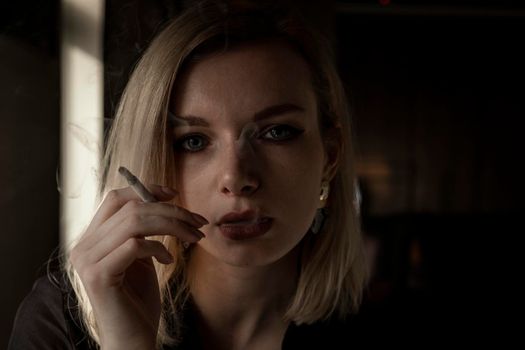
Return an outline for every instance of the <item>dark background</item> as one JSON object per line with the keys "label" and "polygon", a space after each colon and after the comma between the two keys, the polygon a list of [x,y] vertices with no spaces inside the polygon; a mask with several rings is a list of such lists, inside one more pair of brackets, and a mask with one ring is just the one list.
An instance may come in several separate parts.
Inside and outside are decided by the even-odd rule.
{"label": "dark background", "polygon": [[[518,315],[520,249],[517,241],[522,232],[519,201],[523,198],[521,161],[523,139],[525,56],[522,51],[525,20],[525,4],[512,1],[381,1],[349,1],[299,2],[307,17],[334,43],[340,71],[349,93],[358,153],[360,182],[363,194],[363,225],[373,277],[357,322],[363,332],[370,335],[370,341],[391,339],[425,346],[457,336],[465,343],[493,341],[504,342],[520,328],[510,322],[509,315]],[[45,273],[45,264],[58,243],[59,203],[56,180],[59,163],[60,73],[59,45],[60,31],[60,6],[56,1],[3,2],[0,9],[0,165],[1,280],[0,347],[7,344],[16,309],[37,276]],[[190,5],[192,1],[111,1],[107,2],[105,42],[105,116],[110,118],[133,64],[163,21]]]}

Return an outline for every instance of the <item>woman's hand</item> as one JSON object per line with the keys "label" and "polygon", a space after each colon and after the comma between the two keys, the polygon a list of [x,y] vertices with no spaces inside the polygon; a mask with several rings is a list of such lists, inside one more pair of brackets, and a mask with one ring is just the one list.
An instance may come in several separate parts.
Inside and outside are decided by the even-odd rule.
{"label": "woman's hand", "polygon": [[159,201],[154,203],[143,203],[130,187],[111,191],[107,195],[78,244],[73,249],[70,256],[71,262],[83,283],[91,303],[97,324],[102,348],[137,349],[154,348],[161,311],[160,297],[157,278],[152,259],[153,256],[159,263],[168,264],[173,262],[173,258],[163,244],[145,237],[156,235],[171,235],[187,242],[196,242],[205,236],[198,229],[207,221],[200,220],[187,210],[177,206],[161,202],[174,198],[176,191],[153,185],[147,187]]}

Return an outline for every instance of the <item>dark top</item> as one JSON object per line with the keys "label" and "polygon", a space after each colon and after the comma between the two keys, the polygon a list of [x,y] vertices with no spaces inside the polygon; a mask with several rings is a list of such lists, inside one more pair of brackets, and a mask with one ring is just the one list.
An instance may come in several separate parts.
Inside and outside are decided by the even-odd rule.
{"label": "dark top", "polygon": [[[36,281],[31,291],[21,304],[17,312],[8,348],[14,350],[45,349],[67,349],[90,350],[96,348],[85,332],[81,328],[76,305],[76,297],[66,277],[59,274],[53,274],[42,277]],[[282,349],[347,349],[356,341],[355,337],[358,333],[353,324],[353,318],[344,322],[336,321],[321,322],[311,325],[296,325],[292,322],[286,332],[282,345]],[[183,341],[179,346],[165,349],[199,349],[193,334],[188,336],[183,335]]]}

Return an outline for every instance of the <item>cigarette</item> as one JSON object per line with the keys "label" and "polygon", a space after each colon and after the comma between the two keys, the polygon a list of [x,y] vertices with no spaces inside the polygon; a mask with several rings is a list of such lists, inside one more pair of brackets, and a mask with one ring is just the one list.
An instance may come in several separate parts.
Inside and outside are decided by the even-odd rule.
{"label": "cigarette", "polygon": [[145,187],[136,176],[131,173],[126,167],[120,166],[118,172],[126,179],[128,183],[131,187],[144,202],[157,202],[157,200]]}

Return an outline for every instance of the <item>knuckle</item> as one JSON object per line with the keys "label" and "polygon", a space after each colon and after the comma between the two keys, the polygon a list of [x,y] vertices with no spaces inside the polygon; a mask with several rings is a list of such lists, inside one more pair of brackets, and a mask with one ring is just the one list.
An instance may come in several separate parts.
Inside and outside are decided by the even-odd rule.
{"label": "knuckle", "polygon": [[140,249],[141,245],[138,239],[133,238],[129,238],[124,244],[124,247],[128,253],[133,254],[134,254]]}
{"label": "knuckle", "polygon": [[188,211],[185,209],[181,207],[177,206],[173,206],[173,208],[176,214],[179,215],[183,215],[187,213]]}
{"label": "knuckle", "polygon": [[84,283],[88,285],[93,285],[97,284],[100,279],[100,274],[96,266],[85,267],[82,271],[78,271],[79,275]]}
{"label": "knuckle", "polygon": [[171,226],[174,221],[174,218],[162,216],[159,216],[154,219],[157,220],[158,225],[163,227],[170,226]]}
{"label": "knuckle", "polygon": [[193,216],[189,210],[184,208],[177,207],[177,213],[180,218],[190,222],[195,222],[195,220],[193,217]]}
{"label": "knuckle", "polygon": [[72,249],[69,254],[69,258],[68,258],[70,263],[74,266],[75,266],[77,261],[79,257],[78,248],[76,247]]}
{"label": "knuckle", "polygon": [[127,218],[126,223],[129,230],[133,232],[140,229],[143,223],[143,219],[142,216],[135,213],[133,214],[132,214]]}
{"label": "knuckle", "polygon": [[141,206],[139,202],[134,200],[130,200],[124,204],[123,208],[126,212],[131,214],[136,213],[138,213],[140,209],[139,209]]}
{"label": "knuckle", "polygon": [[77,246],[70,251],[68,259],[71,264],[77,271],[83,267],[84,254],[82,250]]}
{"label": "knuckle", "polygon": [[182,232],[183,232],[191,227],[191,224],[190,224],[185,221],[178,218],[171,217],[165,219],[169,222],[167,222],[167,227],[170,231],[171,232],[175,234]]}
{"label": "knuckle", "polygon": [[167,212],[174,211],[174,210],[176,211],[178,207],[177,206],[170,203],[160,202],[155,203],[160,206]]}
{"label": "knuckle", "polygon": [[191,222],[194,221],[194,220],[191,214],[187,209],[176,206],[175,207],[176,220],[182,220]]}
{"label": "knuckle", "polygon": [[80,254],[76,252],[74,253],[72,252],[69,257],[69,261],[70,261],[72,266],[79,276],[83,276],[88,269],[89,271],[89,266],[85,262],[85,258],[83,254]]}
{"label": "knuckle", "polygon": [[121,197],[119,191],[115,189],[109,191],[106,196],[106,201],[112,202],[113,203],[117,203],[119,202]]}

